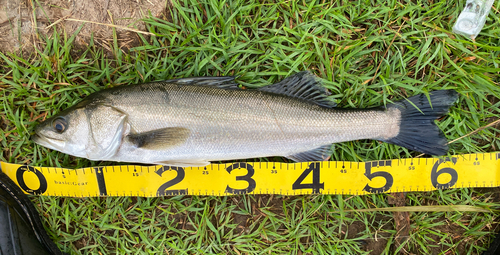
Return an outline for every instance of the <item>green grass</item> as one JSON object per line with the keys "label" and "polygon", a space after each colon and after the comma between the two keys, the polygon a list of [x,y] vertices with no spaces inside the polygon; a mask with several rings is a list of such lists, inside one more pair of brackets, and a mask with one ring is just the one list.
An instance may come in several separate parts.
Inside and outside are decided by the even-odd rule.
{"label": "green grass", "polygon": [[[73,46],[74,35],[51,30],[47,36],[39,35],[44,46],[31,54],[0,53],[0,141],[2,148],[0,160],[42,166],[77,167],[113,164],[76,158],[35,145],[29,137],[38,121],[54,114],[93,92],[107,87],[190,76],[239,75],[239,81],[243,86],[256,87],[271,84],[299,71],[310,70],[322,78],[340,107],[363,108],[377,106],[412,95],[440,89],[456,89],[460,94],[460,102],[438,123],[450,141],[498,119],[500,102],[500,13],[500,2],[496,1],[483,30],[475,42],[451,33],[451,28],[466,1],[307,1],[249,1],[181,0],[174,2],[171,22],[152,17],[145,19],[148,30],[156,35],[149,38],[138,33],[142,44],[127,51],[119,48],[117,37],[113,38],[112,53],[107,52],[91,39],[87,48],[77,49]],[[307,196],[234,196],[230,197],[186,196],[155,198],[124,197],[120,198],[85,198],[31,197],[39,209],[47,230],[63,251],[79,254],[106,254],[115,252],[122,254],[288,254],[364,254],[374,249],[373,254],[393,254],[396,234],[392,212],[354,212],[358,209],[390,207],[387,194],[362,196],[323,195]],[[498,230],[497,213],[469,212],[411,212],[410,216],[411,230],[405,251],[414,254],[479,254],[487,248],[494,232]],[[498,209],[498,189],[458,189],[407,194],[407,206],[442,205],[467,205]],[[332,160],[363,161],[417,156],[417,153],[389,144],[363,140],[337,144]],[[450,155],[480,152],[498,151],[500,146],[497,128],[489,128],[451,144]]]}

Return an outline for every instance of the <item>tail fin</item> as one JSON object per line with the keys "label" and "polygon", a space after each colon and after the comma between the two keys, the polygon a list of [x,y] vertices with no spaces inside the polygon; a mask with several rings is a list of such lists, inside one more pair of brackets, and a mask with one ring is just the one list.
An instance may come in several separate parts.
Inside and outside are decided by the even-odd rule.
{"label": "tail fin", "polygon": [[398,135],[390,139],[383,141],[394,144],[413,150],[432,155],[445,155],[448,150],[447,140],[445,136],[434,122],[434,120],[441,116],[446,114],[451,105],[458,99],[458,93],[453,90],[440,90],[429,93],[430,102],[426,95],[422,94],[399,101],[387,106],[387,108],[398,108],[401,112],[401,117],[400,130]]}

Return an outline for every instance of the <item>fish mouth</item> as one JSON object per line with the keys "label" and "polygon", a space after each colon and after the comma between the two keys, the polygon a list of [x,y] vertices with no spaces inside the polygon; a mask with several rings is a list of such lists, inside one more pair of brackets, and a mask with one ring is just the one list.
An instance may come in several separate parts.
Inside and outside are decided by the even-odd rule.
{"label": "fish mouth", "polygon": [[31,138],[35,143],[51,149],[57,150],[59,151],[63,149],[65,144],[66,143],[62,140],[49,137],[47,137],[38,133],[35,133]]}

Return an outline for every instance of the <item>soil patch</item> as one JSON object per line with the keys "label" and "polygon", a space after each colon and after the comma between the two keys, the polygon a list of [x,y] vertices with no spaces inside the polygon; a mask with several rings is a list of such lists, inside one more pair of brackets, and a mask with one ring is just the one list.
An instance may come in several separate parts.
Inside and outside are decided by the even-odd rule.
{"label": "soil patch", "polygon": [[[109,49],[113,39],[113,31],[111,27],[89,22],[111,24],[145,31],[145,24],[139,20],[149,14],[161,18],[166,18],[166,8],[171,6],[170,0],[89,0],[85,1],[71,0],[42,0],[38,1],[18,0],[0,0],[0,52],[32,52],[34,47],[42,48],[43,41],[39,38],[51,33],[51,30],[57,27],[58,31],[63,31],[69,38],[83,23],[83,27],[74,40],[77,47],[86,46],[93,34],[94,41],[105,49]],[[139,41],[136,33],[117,28],[117,36],[120,48],[127,49],[138,45]],[[68,18],[82,21],[67,21]]]}

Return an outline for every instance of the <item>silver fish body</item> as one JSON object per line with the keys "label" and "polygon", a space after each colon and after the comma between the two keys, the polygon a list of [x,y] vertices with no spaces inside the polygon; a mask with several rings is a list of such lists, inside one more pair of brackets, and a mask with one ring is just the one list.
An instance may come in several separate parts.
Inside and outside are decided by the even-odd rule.
{"label": "silver fish body", "polygon": [[[183,79],[119,87],[97,92],[78,104],[41,124],[36,130],[35,143],[69,154],[90,159],[185,166],[202,166],[214,161],[275,156],[282,156],[301,161],[326,159],[330,154],[331,144],[341,142],[362,139],[373,139],[390,142],[412,148],[393,140],[404,134],[401,129],[404,124],[405,113],[409,108],[413,114],[423,111],[403,101],[386,108],[362,109],[336,109],[333,102],[329,102],[317,79],[307,72],[302,72],[279,83],[260,90],[244,90],[236,88],[230,79],[216,78],[203,78]],[[430,99],[435,106],[441,97],[445,97],[444,106],[433,115],[425,116],[425,126],[432,127],[436,137],[424,138],[426,143],[433,139],[432,144],[440,155],[446,148],[442,138],[436,139],[441,134],[433,122],[437,115],[442,115],[456,98],[456,92],[445,91]],[[430,103],[421,96],[417,100],[424,107]],[[427,152],[424,147],[416,150]]]}

